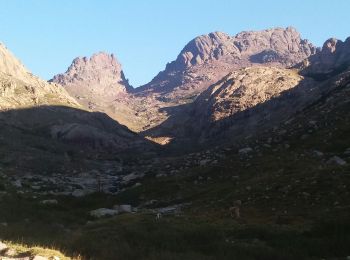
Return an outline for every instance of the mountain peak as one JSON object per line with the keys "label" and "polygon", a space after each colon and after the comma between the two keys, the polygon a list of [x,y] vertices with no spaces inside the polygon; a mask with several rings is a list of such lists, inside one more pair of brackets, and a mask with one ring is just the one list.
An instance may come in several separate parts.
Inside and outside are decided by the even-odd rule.
{"label": "mountain peak", "polygon": [[113,54],[109,54],[105,52],[98,52],[89,57],[76,57],[65,73],[56,75],[51,81],[58,83],[64,86],[69,90],[70,87],[79,88],[86,88],[90,91],[95,92],[102,92],[109,93],[106,95],[114,95],[121,92],[129,91],[133,88],[129,84],[124,75],[121,65]]}
{"label": "mountain peak", "polygon": [[187,96],[190,89],[192,95],[196,95],[232,70],[255,65],[273,66],[284,68],[292,67],[316,53],[317,48],[311,44],[308,40],[302,39],[299,32],[293,27],[288,27],[284,28],[279,27],[258,31],[244,31],[233,36],[227,34],[222,32],[214,32],[196,37],[187,44],[180,53],[175,61],[168,63],[164,71],[160,72],[152,81],[135,91],[155,91],[159,93],[169,93],[170,98],[180,100],[182,96]]}
{"label": "mountain peak", "polygon": [[25,67],[7,48],[4,44],[0,42],[0,72],[4,73],[11,76],[14,76],[21,79],[26,78],[28,78],[29,74],[28,70]]}
{"label": "mountain peak", "polygon": [[211,60],[223,60],[235,63],[239,60],[244,59],[250,59],[250,56],[261,53],[266,56],[266,51],[275,56],[267,60],[259,57],[253,57],[253,63],[264,63],[272,61],[279,63],[285,66],[290,66],[295,64],[308,57],[316,52],[316,48],[306,40],[301,39],[300,33],[293,27],[282,28],[278,27],[261,31],[244,31],[234,36],[230,36],[222,32],[215,32],[199,36],[195,38],[186,45],[177,58],[175,62],[177,68],[185,68],[201,64]]}
{"label": "mountain peak", "polygon": [[109,54],[105,52],[100,52],[93,54],[90,58],[88,57],[78,57],[73,60],[72,65],[84,67],[90,66],[90,65],[95,67],[98,68],[105,68],[112,67],[110,68],[120,69],[121,67],[120,63],[117,60],[113,54]]}
{"label": "mountain peak", "polygon": [[335,38],[331,38],[324,42],[322,49],[317,54],[310,57],[306,62],[307,66],[303,71],[303,74],[308,75],[315,76],[319,79],[327,78],[346,70],[350,65],[350,38],[347,38],[344,42]]}

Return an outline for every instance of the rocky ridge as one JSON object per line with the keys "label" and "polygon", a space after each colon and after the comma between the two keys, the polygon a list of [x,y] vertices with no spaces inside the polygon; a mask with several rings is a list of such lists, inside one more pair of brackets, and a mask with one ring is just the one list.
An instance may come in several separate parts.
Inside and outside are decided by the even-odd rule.
{"label": "rocky ridge", "polygon": [[190,89],[196,94],[200,93],[207,86],[213,83],[231,70],[256,64],[265,64],[268,66],[290,67],[300,62],[310,56],[316,53],[317,49],[310,43],[307,40],[301,39],[300,34],[292,27],[285,28],[277,28],[260,31],[252,31],[242,32],[234,36],[230,36],[221,32],[217,32],[206,35],[199,36],[188,43],[178,56],[176,60],[168,64],[165,70],[160,73],[149,83],[137,90],[140,91],[144,90],[149,91],[160,92],[169,96],[170,98],[177,94],[173,93],[182,89]]}
{"label": "rocky ridge", "polygon": [[350,37],[343,41],[333,38],[328,39],[323,45],[321,51],[305,60],[302,62],[301,66],[303,70],[302,72],[304,75],[308,75],[314,77],[319,80],[324,80],[344,71],[349,68],[350,64]]}
{"label": "rocky ridge", "polygon": [[[171,116],[167,111],[177,109],[176,107],[193,102],[198,95],[212,84],[218,81],[229,73],[243,67],[257,65],[288,67],[295,65],[316,52],[316,48],[306,40],[301,39],[300,34],[292,27],[286,28],[277,28],[260,31],[252,31],[240,33],[233,37],[221,32],[216,32],[200,36],[189,42],[180,53],[175,61],[168,64],[165,70],[161,72],[149,83],[131,92],[127,87],[125,91],[117,91],[103,83],[95,84],[96,95],[85,95],[81,94],[89,91],[90,81],[94,82],[101,76],[93,74],[104,73],[99,69],[93,72],[91,78],[85,78],[85,71],[89,71],[90,66],[87,57],[84,62],[79,60],[80,69],[73,69],[75,62],[71,65],[67,72],[54,77],[53,81],[62,84],[74,96],[79,98],[79,102],[86,108],[96,111],[102,111],[134,131],[141,132],[156,127],[166,120]],[[115,101],[111,102],[100,101],[98,96],[103,97],[106,88],[115,94],[108,95]],[[113,79],[115,84],[119,80]],[[107,100],[111,100],[108,96]],[[75,80],[74,77],[80,80]]]}
{"label": "rocky ridge", "polygon": [[80,107],[76,101],[61,87],[55,84],[51,84],[31,74],[17,58],[2,44],[0,44],[0,110],[16,109],[34,106],[54,104],[57,105],[64,105],[72,107]]}

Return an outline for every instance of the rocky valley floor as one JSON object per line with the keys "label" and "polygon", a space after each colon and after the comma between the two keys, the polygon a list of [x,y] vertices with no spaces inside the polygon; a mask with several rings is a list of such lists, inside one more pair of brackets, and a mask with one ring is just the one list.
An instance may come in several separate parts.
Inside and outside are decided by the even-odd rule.
{"label": "rocky valley floor", "polygon": [[[294,123],[289,122],[239,145],[214,149],[182,156],[164,156],[157,159],[138,158],[134,161],[111,160],[102,164],[106,169],[100,182],[94,172],[73,178],[58,174],[50,176],[25,175],[14,178],[6,174],[8,166],[2,165],[0,206],[3,210],[0,216],[0,231],[3,240],[32,247],[54,248],[64,253],[68,259],[283,259],[345,259],[349,256],[350,230],[350,205],[349,194],[350,176],[349,101],[339,102],[336,93],[333,98],[319,103],[293,119]],[[232,217],[229,210],[235,200],[242,200],[241,217],[237,219]],[[347,87],[337,94],[341,97],[350,92]],[[104,179],[111,176],[107,184],[116,183],[113,187],[106,186]],[[326,106],[331,109],[322,113],[317,112]],[[56,253],[56,257],[66,258]],[[101,186],[101,192],[96,191]]]}

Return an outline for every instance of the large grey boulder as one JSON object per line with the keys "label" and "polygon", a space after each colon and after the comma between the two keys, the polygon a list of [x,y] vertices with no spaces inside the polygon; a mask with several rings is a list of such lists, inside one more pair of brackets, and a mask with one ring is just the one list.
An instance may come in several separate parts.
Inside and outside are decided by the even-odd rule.
{"label": "large grey boulder", "polygon": [[335,164],[341,166],[343,166],[347,164],[347,162],[341,158],[337,156],[334,156],[330,158],[327,162],[327,163],[331,164]]}
{"label": "large grey boulder", "polygon": [[119,212],[119,211],[115,209],[100,208],[92,211],[90,211],[90,215],[96,218],[100,218],[108,216],[113,216],[118,214]]}
{"label": "large grey boulder", "polygon": [[112,208],[114,209],[118,211],[120,212],[118,213],[131,213],[132,211],[132,206],[130,205],[125,204],[123,205],[116,205]]}
{"label": "large grey boulder", "polygon": [[48,200],[44,200],[40,201],[40,204],[47,205],[54,205],[58,204],[58,201],[55,199],[50,199]]}

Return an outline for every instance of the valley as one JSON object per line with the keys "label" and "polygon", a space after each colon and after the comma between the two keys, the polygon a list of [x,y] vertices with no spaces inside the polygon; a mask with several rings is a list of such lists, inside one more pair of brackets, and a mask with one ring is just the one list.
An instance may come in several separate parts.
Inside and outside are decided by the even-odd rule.
{"label": "valley", "polygon": [[[294,27],[242,32],[232,37],[219,31],[197,37],[186,45],[175,60],[171,62],[148,84],[135,88],[130,85],[115,55],[102,52],[74,59],[65,73],[58,74],[47,82],[29,72],[4,45],[0,47],[0,259],[245,259],[348,259],[350,238],[350,37],[343,41],[329,38],[320,49],[302,38]],[[239,207],[240,217],[232,215],[232,206]]]}

